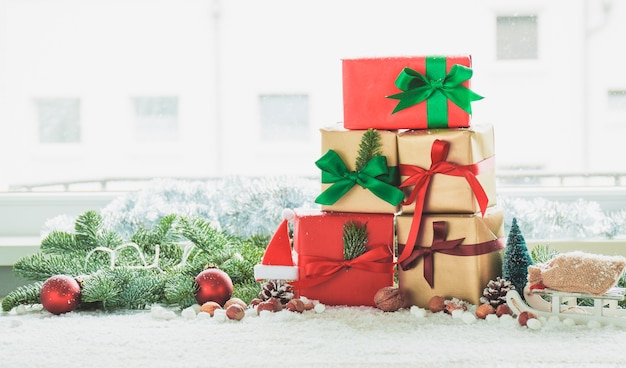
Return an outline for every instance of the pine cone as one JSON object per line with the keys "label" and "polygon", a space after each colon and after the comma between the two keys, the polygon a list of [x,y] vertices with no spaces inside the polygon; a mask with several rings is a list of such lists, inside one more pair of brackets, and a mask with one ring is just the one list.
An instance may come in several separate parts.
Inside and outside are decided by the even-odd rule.
{"label": "pine cone", "polygon": [[496,280],[490,280],[486,287],[483,291],[483,295],[480,299],[480,303],[488,303],[495,308],[500,305],[506,303],[506,295],[509,290],[515,290],[515,286],[509,281],[503,278],[497,277]]}
{"label": "pine cone", "polygon": [[264,301],[268,300],[272,297],[278,298],[283,305],[287,304],[294,296],[292,285],[279,280],[270,280],[265,283],[262,286],[261,292],[259,294],[259,298]]}

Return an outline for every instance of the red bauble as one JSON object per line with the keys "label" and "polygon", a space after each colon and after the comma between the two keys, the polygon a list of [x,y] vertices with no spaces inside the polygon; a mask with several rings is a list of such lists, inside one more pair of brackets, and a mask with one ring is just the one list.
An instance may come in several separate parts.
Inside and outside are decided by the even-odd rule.
{"label": "red bauble", "polygon": [[72,311],[80,304],[81,294],[80,285],[73,277],[65,275],[57,275],[51,277],[44,282],[40,294],[40,299],[43,306],[47,311],[56,315]]}
{"label": "red bauble", "polygon": [[201,305],[209,301],[214,301],[223,306],[231,297],[233,292],[233,284],[229,275],[225,272],[216,268],[210,268],[203,271],[196,276],[195,280],[199,287],[199,288],[195,295],[197,302]]}

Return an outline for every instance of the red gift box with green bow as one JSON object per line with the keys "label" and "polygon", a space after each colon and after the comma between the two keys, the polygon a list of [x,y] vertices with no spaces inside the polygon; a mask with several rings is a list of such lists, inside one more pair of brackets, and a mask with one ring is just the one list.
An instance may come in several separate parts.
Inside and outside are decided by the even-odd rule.
{"label": "red gift box with green bow", "polygon": [[471,102],[483,98],[470,89],[470,82],[473,72],[471,68],[471,55],[460,56],[423,56],[346,59],[342,60],[344,125],[345,129],[416,129],[469,127],[471,118]]}

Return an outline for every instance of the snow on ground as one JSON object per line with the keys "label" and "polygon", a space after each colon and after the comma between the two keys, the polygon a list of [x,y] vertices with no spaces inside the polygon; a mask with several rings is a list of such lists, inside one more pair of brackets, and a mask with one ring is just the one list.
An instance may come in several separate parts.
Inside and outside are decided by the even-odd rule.
{"label": "snow on ground", "polygon": [[230,321],[221,314],[211,317],[191,310],[169,310],[156,306],[148,310],[121,312],[83,311],[54,316],[36,306],[14,310],[0,315],[0,368],[47,367],[150,367],[299,367],[564,367],[622,367],[626,365],[626,328],[594,325],[569,325],[561,321],[547,320],[538,331],[520,326],[514,318],[477,320],[470,314],[449,315],[442,312],[434,314],[418,308],[387,313],[370,307],[327,307],[322,311],[309,310],[301,314],[284,310],[276,313],[264,312],[259,316],[251,309],[241,321]]}

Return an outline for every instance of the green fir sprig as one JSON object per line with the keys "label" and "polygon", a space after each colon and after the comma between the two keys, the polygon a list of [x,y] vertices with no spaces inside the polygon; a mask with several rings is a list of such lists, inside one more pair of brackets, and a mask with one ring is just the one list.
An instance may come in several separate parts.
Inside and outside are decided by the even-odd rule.
{"label": "green fir sprig", "polygon": [[355,165],[356,171],[362,170],[365,165],[374,157],[382,155],[382,146],[380,134],[377,130],[370,128],[364,132],[359,145],[358,156]]}
{"label": "green fir sprig", "polygon": [[344,260],[351,260],[363,255],[367,250],[368,234],[366,224],[361,225],[359,222],[350,221],[345,223],[343,228]]}

